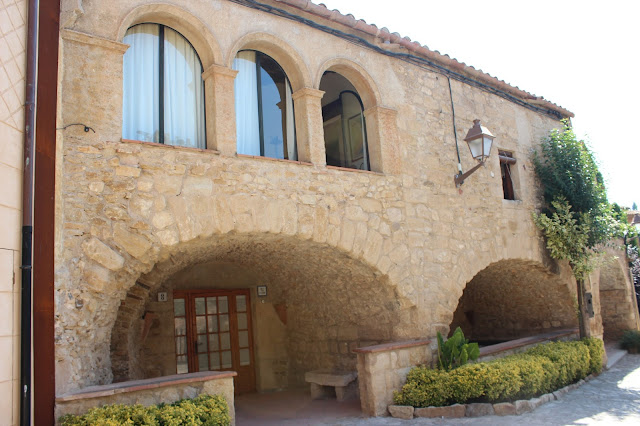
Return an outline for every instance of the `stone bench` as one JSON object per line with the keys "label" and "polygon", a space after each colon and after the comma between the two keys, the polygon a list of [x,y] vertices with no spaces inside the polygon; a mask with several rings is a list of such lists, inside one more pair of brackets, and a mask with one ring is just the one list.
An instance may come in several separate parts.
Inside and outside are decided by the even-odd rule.
{"label": "stone bench", "polygon": [[305,373],[305,381],[311,384],[311,395],[312,399],[320,399],[332,396],[331,388],[334,388],[337,401],[343,401],[351,398],[357,396],[357,372],[346,372],[326,370],[316,370]]}

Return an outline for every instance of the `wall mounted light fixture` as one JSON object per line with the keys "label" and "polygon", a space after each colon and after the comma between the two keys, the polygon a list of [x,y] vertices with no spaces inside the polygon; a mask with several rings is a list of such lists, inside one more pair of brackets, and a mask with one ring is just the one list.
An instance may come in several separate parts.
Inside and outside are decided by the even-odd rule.
{"label": "wall mounted light fixture", "polygon": [[463,174],[461,167],[459,167],[460,171],[454,178],[456,188],[463,184],[464,180],[477,170],[481,166],[485,165],[485,161],[489,157],[494,137],[488,129],[480,124],[480,120],[476,119],[472,128],[468,132],[464,140],[466,141],[469,147],[471,154],[474,159],[478,160],[478,164]]}

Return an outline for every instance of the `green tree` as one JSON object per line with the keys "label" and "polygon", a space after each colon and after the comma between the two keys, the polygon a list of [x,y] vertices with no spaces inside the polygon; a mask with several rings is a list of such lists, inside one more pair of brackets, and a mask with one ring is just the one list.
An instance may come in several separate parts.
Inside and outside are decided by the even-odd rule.
{"label": "green tree", "polygon": [[586,310],[584,303],[584,281],[596,265],[595,259],[598,245],[608,242],[612,237],[621,233],[621,226],[608,202],[602,176],[593,155],[582,140],[578,140],[570,125],[565,121],[562,130],[554,129],[542,143],[540,152],[534,153],[533,160],[536,173],[542,184],[546,208],[539,214],[534,214],[534,220],[539,229],[544,233],[550,254],[554,258],[568,261],[577,280],[578,292],[578,303],[580,310],[580,327],[581,337],[588,337],[588,330],[585,324]]}

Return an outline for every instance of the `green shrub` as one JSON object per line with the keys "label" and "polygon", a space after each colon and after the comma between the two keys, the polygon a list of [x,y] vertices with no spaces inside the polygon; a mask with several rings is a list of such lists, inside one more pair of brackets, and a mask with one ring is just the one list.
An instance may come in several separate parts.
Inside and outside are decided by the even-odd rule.
{"label": "green shrub", "polygon": [[600,339],[585,339],[581,341],[567,342],[557,342],[536,346],[523,353],[491,361],[464,365],[449,371],[419,367],[412,369],[407,376],[407,382],[400,392],[394,393],[394,403],[402,405],[410,405],[416,407],[438,406],[479,401],[496,402],[526,399],[550,392],[586,377],[587,374],[601,371],[603,345]]}
{"label": "green shrub", "polygon": [[203,394],[193,399],[184,399],[171,404],[163,404],[145,407],[139,404],[129,406],[117,404],[90,409],[88,413],[79,416],[67,415],[60,418],[60,425],[65,426],[118,426],[122,425],[165,426],[196,425],[210,426],[225,425],[230,425],[230,418],[227,404],[223,397],[219,395],[212,396]]}
{"label": "green shrub", "polygon": [[460,327],[457,327],[452,336],[445,341],[440,332],[437,332],[438,352],[438,367],[443,370],[447,371],[465,364],[470,360],[476,360],[479,355],[479,347],[477,343],[469,343],[468,339],[465,339],[464,335]]}
{"label": "green shrub", "polygon": [[401,392],[394,392],[394,403],[401,405],[408,405],[417,407],[438,406],[446,406],[451,399],[451,392],[449,376],[445,371],[423,367],[415,367],[407,374],[407,382],[403,387]]}
{"label": "green shrub", "polygon": [[[585,338],[581,341],[588,347],[590,354],[590,365],[588,375],[593,373],[598,374],[602,371],[603,365],[603,358],[605,350],[603,340],[596,338]],[[640,337],[639,340],[640,344]]]}
{"label": "green shrub", "polygon": [[628,352],[636,353],[640,352],[640,332],[636,330],[628,330],[624,332],[620,342],[620,348],[630,351]]}

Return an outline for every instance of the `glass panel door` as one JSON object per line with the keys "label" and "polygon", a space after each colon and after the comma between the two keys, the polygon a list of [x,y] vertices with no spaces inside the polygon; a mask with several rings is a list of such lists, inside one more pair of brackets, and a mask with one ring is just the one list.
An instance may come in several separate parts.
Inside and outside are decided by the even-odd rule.
{"label": "glass panel door", "polygon": [[235,371],[239,374],[234,380],[236,392],[247,392],[255,390],[255,373],[253,367],[253,347],[251,327],[249,290],[234,290],[226,291],[214,290],[208,291],[195,290],[191,291],[174,291],[174,329],[176,353],[176,373],[230,370]]}

